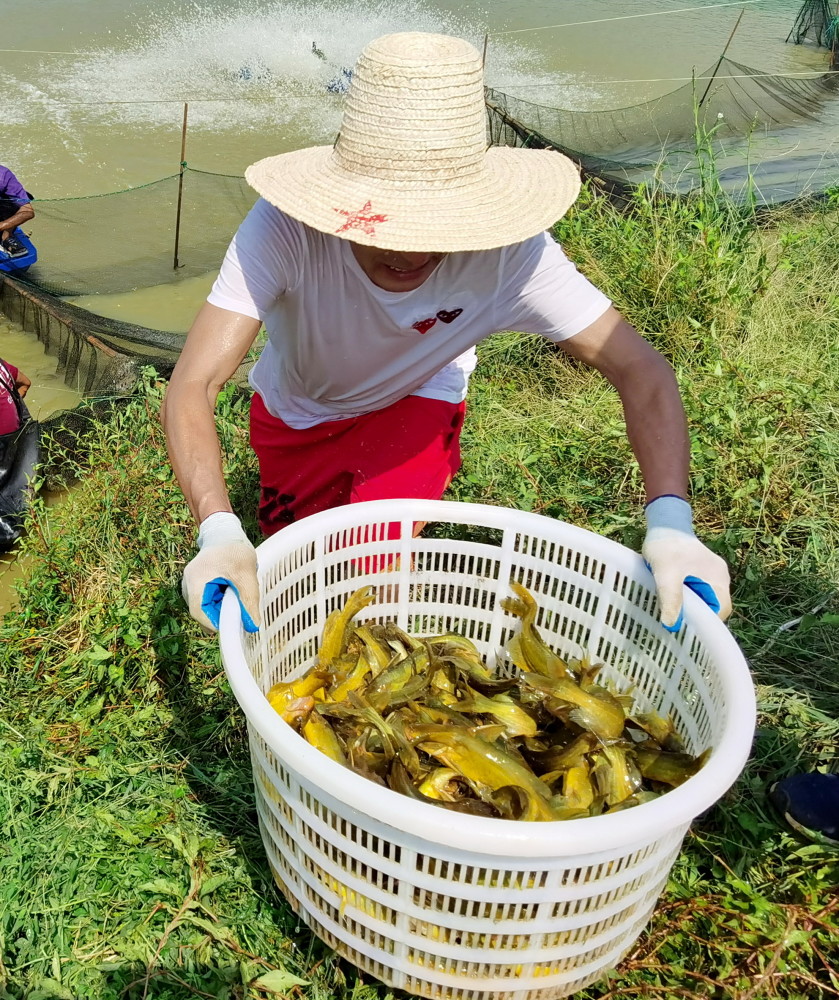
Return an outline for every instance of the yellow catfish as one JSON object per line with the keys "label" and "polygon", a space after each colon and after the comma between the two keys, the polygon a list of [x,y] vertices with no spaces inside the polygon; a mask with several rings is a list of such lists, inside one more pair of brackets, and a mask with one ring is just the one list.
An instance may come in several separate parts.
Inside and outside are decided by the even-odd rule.
{"label": "yellow catfish", "polygon": [[535,623],[538,611],[538,605],[530,592],[521,584],[511,580],[510,587],[519,598],[505,598],[501,603],[503,608],[521,619],[521,629],[519,634],[511,639],[507,645],[508,650],[515,664],[524,671],[533,671],[544,676],[556,679],[564,677],[574,679],[574,673],[565,661],[550,649],[537,630]]}
{"label": "yellow catfish", "polygon": [[567,678],[551,679],[538,674],[526,673],[521,676],[524,683],[549,696],[548,709],[555,712],[552,702],[558,701],[562,704],[573,706],[568,713],[570,720],[603,740],[615,740],[621,738],[626,720],[623,709],[619,702],[605,691],[596,693],[583,691],[577,684]]}
{"label": "yellow catfish", "polygon": [[291,724],[301,716],[303,707],[307,705],[310,711],[314,703],[312,696],[322,688],[328,679],[328,675],[322,671],[312,669],[300,678],[291,682],[281,682],[274,685],[266,694],[266,698],[277,713],[287,722]]}
{"label": "yellow catfish", "polygon": [[337,736],[328,721],[318,711],[313,711],[304,725],[302,731],[303,735],[309,743],[338,763],[347,765],[347,759],[340,742]]}
{"label": "yellow catfish", "polygon": [[551,821],[557,818],[550,804],[551,789],[527,767],[493,743],[489,743],[461,728],[443,725],[419,725],[405,724],[405,732],[409,739],[418,743],[422,749],[462,775],[471,782],[496,790],[509,785],[517,786],[526,793],[528,807],[522,819]]}
{"label": "yellow catfish", "polygon": [[325,623],[318,655],[318,664],[327,667],[343,652],[347,636],[348,629],[354,616],[376,599],[371,586],[366,586],[355,591],[348,599],[342,608],[334,610],[328,617]]}

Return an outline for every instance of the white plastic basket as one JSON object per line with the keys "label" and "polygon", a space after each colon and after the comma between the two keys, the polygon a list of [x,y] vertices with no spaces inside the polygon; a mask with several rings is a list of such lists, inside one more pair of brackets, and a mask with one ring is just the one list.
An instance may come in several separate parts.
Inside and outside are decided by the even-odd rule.
{"label": "white plastic basket", "polygon": [[[746,663],[725,625],[693,594],[685,591],[686,623],[676,635],[661,628],[651,575],[635,552],[590,532],[539,515],[481,505],[411,500],[387,500],[340,507],[294,523],[258,547],[263,623],[257,636],[242,630],[237,602],[229,592],[221,608],[220,643],[228,678],[248,721],[258,813],[267,856],[278,884],[299,917],[335,951],[388,985],[421,996],[462,1000],[546,1000],[569,995],[596,980],[620,961],[646,925],[692,819],[712,805],[732,785],[748,757],[755,721],[754,691]],[[511,670],[502,648],[519,625],[501,606],[512,578],[528,586],[539,604],[539,631],[561,656],[588,656],[607,665],[601,677],[623,689],[632,689],[643,708],[672,716],[691,753],[714,747],[707,764],[687,782],[656,800],[611,815],[553,823],[510,821],[459,814],[407,798],[332,762],[280,720],[263,695],[275,682],[298,677],[313,663],[325,617],[359,587],[374,582],[381,597],[359,616],[370,621],[394,620],[407,632],[428,635],[453,630],[469,636],[500,673]],[[417,521],[449,523],[458,540],[412,536]],[[399,522],[399,538],[387,539],[388,524]]]}

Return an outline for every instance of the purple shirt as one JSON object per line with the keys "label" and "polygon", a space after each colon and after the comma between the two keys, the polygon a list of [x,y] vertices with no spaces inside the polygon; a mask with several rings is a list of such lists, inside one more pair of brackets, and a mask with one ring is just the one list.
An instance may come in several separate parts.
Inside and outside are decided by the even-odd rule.
{"label": "purple shirt", "polygon": [[0,165],[0,199],[9,202],[19,205],[27,204],[31,201],[31,197],[21,184],[13,172],[7,167]]}

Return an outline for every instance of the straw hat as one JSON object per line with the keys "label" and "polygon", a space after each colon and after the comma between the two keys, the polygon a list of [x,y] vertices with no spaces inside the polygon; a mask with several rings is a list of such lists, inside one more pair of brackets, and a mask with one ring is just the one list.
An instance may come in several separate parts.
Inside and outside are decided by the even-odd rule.
{"label": "straw hat", "polygon": [[394,250],[433,252],[484,250],[520,242],[551,226],[574,203],[580,188],[579,172],[571,160],[556,151],[487,147],[482,61],[477,49],[465,40],[447,35],[410,32],[383,36],[368,44],[358,59],[347,94],[341,130],[334,146],[313,147],[266,158],[247,168],[245,179],[263,198],[292,217],[320,231],[365,245]]}

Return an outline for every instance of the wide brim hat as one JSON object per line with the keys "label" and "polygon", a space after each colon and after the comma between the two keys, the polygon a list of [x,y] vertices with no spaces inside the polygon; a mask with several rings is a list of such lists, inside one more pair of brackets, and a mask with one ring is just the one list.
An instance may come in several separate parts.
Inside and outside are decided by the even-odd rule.
{"label": "wide brim hat", "polygon": [[550,227],[574,202],[580,190],[579,170],[571,160],[556,151],[487,146],[482,59],[475,47],[465,40],[447,35],[412,32],[385,35],[368,44],[359,58],[349,84],[340,133],[334,145],[307,148],[262,159],[245,170],[246,181],[269,203],[317,230],[364,245],[400,251],[439,252],[485,250],[520,242]]}

